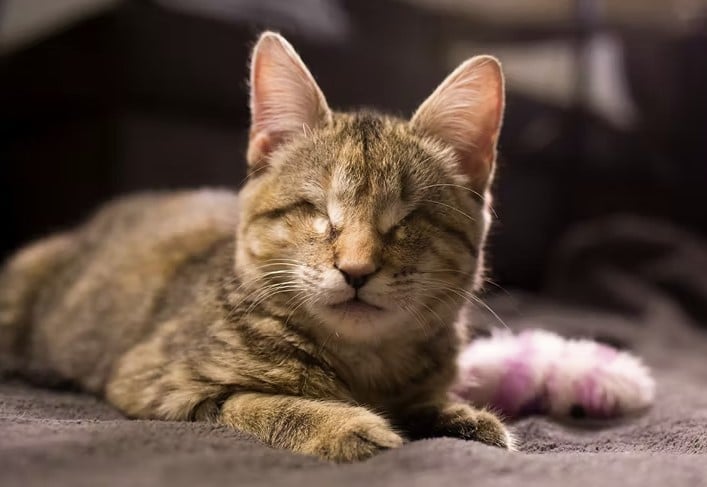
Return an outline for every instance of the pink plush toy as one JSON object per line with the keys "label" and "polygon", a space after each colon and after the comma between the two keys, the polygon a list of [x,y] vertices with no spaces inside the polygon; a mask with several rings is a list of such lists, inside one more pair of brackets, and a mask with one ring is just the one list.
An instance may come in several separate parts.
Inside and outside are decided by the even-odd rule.
{"label": "pink plush toy", "polygon": [[594,341],[582,339],[566,339],[548,331],[529,330],[516,335],[506,332],[498,332],[487,338],[476,339],[461,353],[459,380],[453,391],[463,399],[478,406],[487,406],[512,418],[533,414],[546,414],[556,417],[571,417],[612,418],[638,412],[650,406],[654,400],[655,382],[641,360],[631,354]]}

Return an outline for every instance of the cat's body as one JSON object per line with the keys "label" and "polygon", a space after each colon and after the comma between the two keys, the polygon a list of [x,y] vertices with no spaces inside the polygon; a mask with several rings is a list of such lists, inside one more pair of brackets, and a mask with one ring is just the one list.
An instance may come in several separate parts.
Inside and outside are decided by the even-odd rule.
{"label": "cat's body", "polygon": [[[32,315],[23,320],[27,335],[13,347],[20,370],[31,371],[38,378],[56,376],[97,394],[104,394],[130,416],[183,420],[193,418],[197,406],[240,389],[366,404],[380,411],[394,412],[416,395],[444,394],[453,374],[457,340],[454,328],[406,344],[403,336],[348,350],[334,337],[324,340],[309,336],[300,322],[305,316],[290,312],[293,306],[266,300],[257,305],[258,290],[245,285],[234,272],[234,230],[237,220],[237,195],[226,191],[204,191],[131,197],[107,206],[78,231],[34,244],[16,257],[4,275],[3,289],[18,288],[10,279],[23,279],[32,265],[45,275],[31,306]],[[61,239],[61,249],[53,246]],[[160,374],[144,375],[159,370]]]}
{"label": "cat's body", "polygon": [[[203,279],[214,274],[222,275],[228,272],[225,258],[222,267],[203,267],[228,248],[233,249],[234,228],[237,223],[237,196],[225,191],[200,191],[169,194],[149,194],[125,198],[107,205],[85,224],[71,233],[62,234],[29,246],[11,260],[2,276],[3,311],[23,318],[11,320],[22,326],[23,334],[14,333],[16,342],[12,348],[20,370],[29,370],[39,378],[68,380],[93,393],[104,394],[118,358],[161,327],[159,323],[191,309],[202,314],[207,322],[218,308],[194,309],[198,304],[193,298],[204,291]],[[41,281],[27,286],[28,298],[11,303],[7,290],[23,288],[23,280],[32,275],[41,275]],[[200,270],[187,276],[195,266]]]}
{"label": "cat's body", "polygon": [[[270,444],[339,461],[362,459],[381,449],[399,446],[405,437],[455,436],[508,447],[511,439],[494,415],[450,402],[447,393],[456,373],[456,361],[464,329],[456,317],[481,273],[481,249],[488,224],[486,190],[493,166],[458,171],[452,150],[423,130],[434,118],[435,103],[411,123],[371,113],[331,114],[319,92],[308,85],[308,72],[295,74],[310,92],[306,114],[300,104],[287,113],[274,113],[267,97],[279,91],[258,80],[258,70],[299,70],[296,55],[282,39],[268,33],[259,44],[264,53],[254,56],[254,121],[249,158],[253,174],[241,194],[210,190],[131,197],[109,204],[78,230],[35,243],[12,257],[0,275],[0,352],[6,367],[69,381],[103,397],[131,417],[215,421],[249,432]],[[300,115],[302,135],[284,137],[286,116]],[[494,157],[496,128],[492,140]]]}

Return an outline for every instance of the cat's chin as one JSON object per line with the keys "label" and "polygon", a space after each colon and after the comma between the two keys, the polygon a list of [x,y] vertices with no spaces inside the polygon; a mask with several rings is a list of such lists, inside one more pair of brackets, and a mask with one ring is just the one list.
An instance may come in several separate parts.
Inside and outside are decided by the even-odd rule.
{"label": "cat's chin", "polygon": [[357,299],[353,299],[331,305],[323,305],[311,311],[322,321],[339,336],[358,341],[363,341],[384,335],[395,329],[395,323],[402,319],[398,312],[380,307],[376,305]]}
{"label": "cat's chin", "polygon": [[359,316],[364,317],[370,314],[384,311],[384,309],[366,301],[357,298],[353,298],[345,301],[328,306],[331,310],[355,317]]}
{"label": "cat's chin", "polygon": [[387,314],[386,310],[382,308],[359,299],[350,299],[345,301],[329,305],[322,306],[317,312],[327,321],[333,324],[352,324],[363,327],[367,327],[375,326]]}

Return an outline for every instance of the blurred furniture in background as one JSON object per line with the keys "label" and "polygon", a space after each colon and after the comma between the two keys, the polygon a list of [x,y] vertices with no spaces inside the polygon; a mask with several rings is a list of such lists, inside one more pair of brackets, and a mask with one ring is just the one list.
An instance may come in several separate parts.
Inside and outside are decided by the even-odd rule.
{"label": "blurred furniture in background", "polygon": [[707,38],[704,3],[577,0],[532,2],[533,8],[509,1],[445,0],[303,0],[296,2],[270,0],[7,0],[0,4],[0,208],[4,222],[0,256],[33,237],[77,223],[98,204],[115,195],[138,190],[215,185],[237,187],[242,180],[248,119],[246,78],[249,48],[260,29],[274,28],[290,38],[310,66],[333,107],[348,108],[367,105],[407,116],[463,57],[484,52],[500,56],[508,77],[508,99],[496,202],[499,219],[490,244],[495,281],[537,289],[558,238],[576,222],[620,211],[669,219],[703,233],[707,230],[707,206],[703,192],[707,182],[707,62]]}

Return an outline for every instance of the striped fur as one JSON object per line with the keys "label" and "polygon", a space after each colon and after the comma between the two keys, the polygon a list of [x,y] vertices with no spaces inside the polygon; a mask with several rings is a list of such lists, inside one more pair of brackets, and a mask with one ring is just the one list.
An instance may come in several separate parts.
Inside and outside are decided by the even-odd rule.
{"label": "striped fur", "polygon": [[[277,140],[277,146],[255,133],[257,166],[240,194],[211,190],[136,196],[113,202],[75,231],[39,242],[20,251],[0,272],[0,348],[4,366],[27,375],[68,381],[103,397],[130,417],[214,421],[248,432],[271,445],[336,461],[356,461],[411,439],[434,436],[455,436],[510,448],[510,436],[492,414],[449,402],[446,394],[456,374],[456,359],[464,334],[457,316],[481,278],[484,239],[488,225],[488,184],[472,186],[452,147],[401,120],[372,112],[332,113],[327,122]],[[365,261],[376,270],[355,295],[369,304],[360,309],[339,305],[354,293],[336,266]]]}

